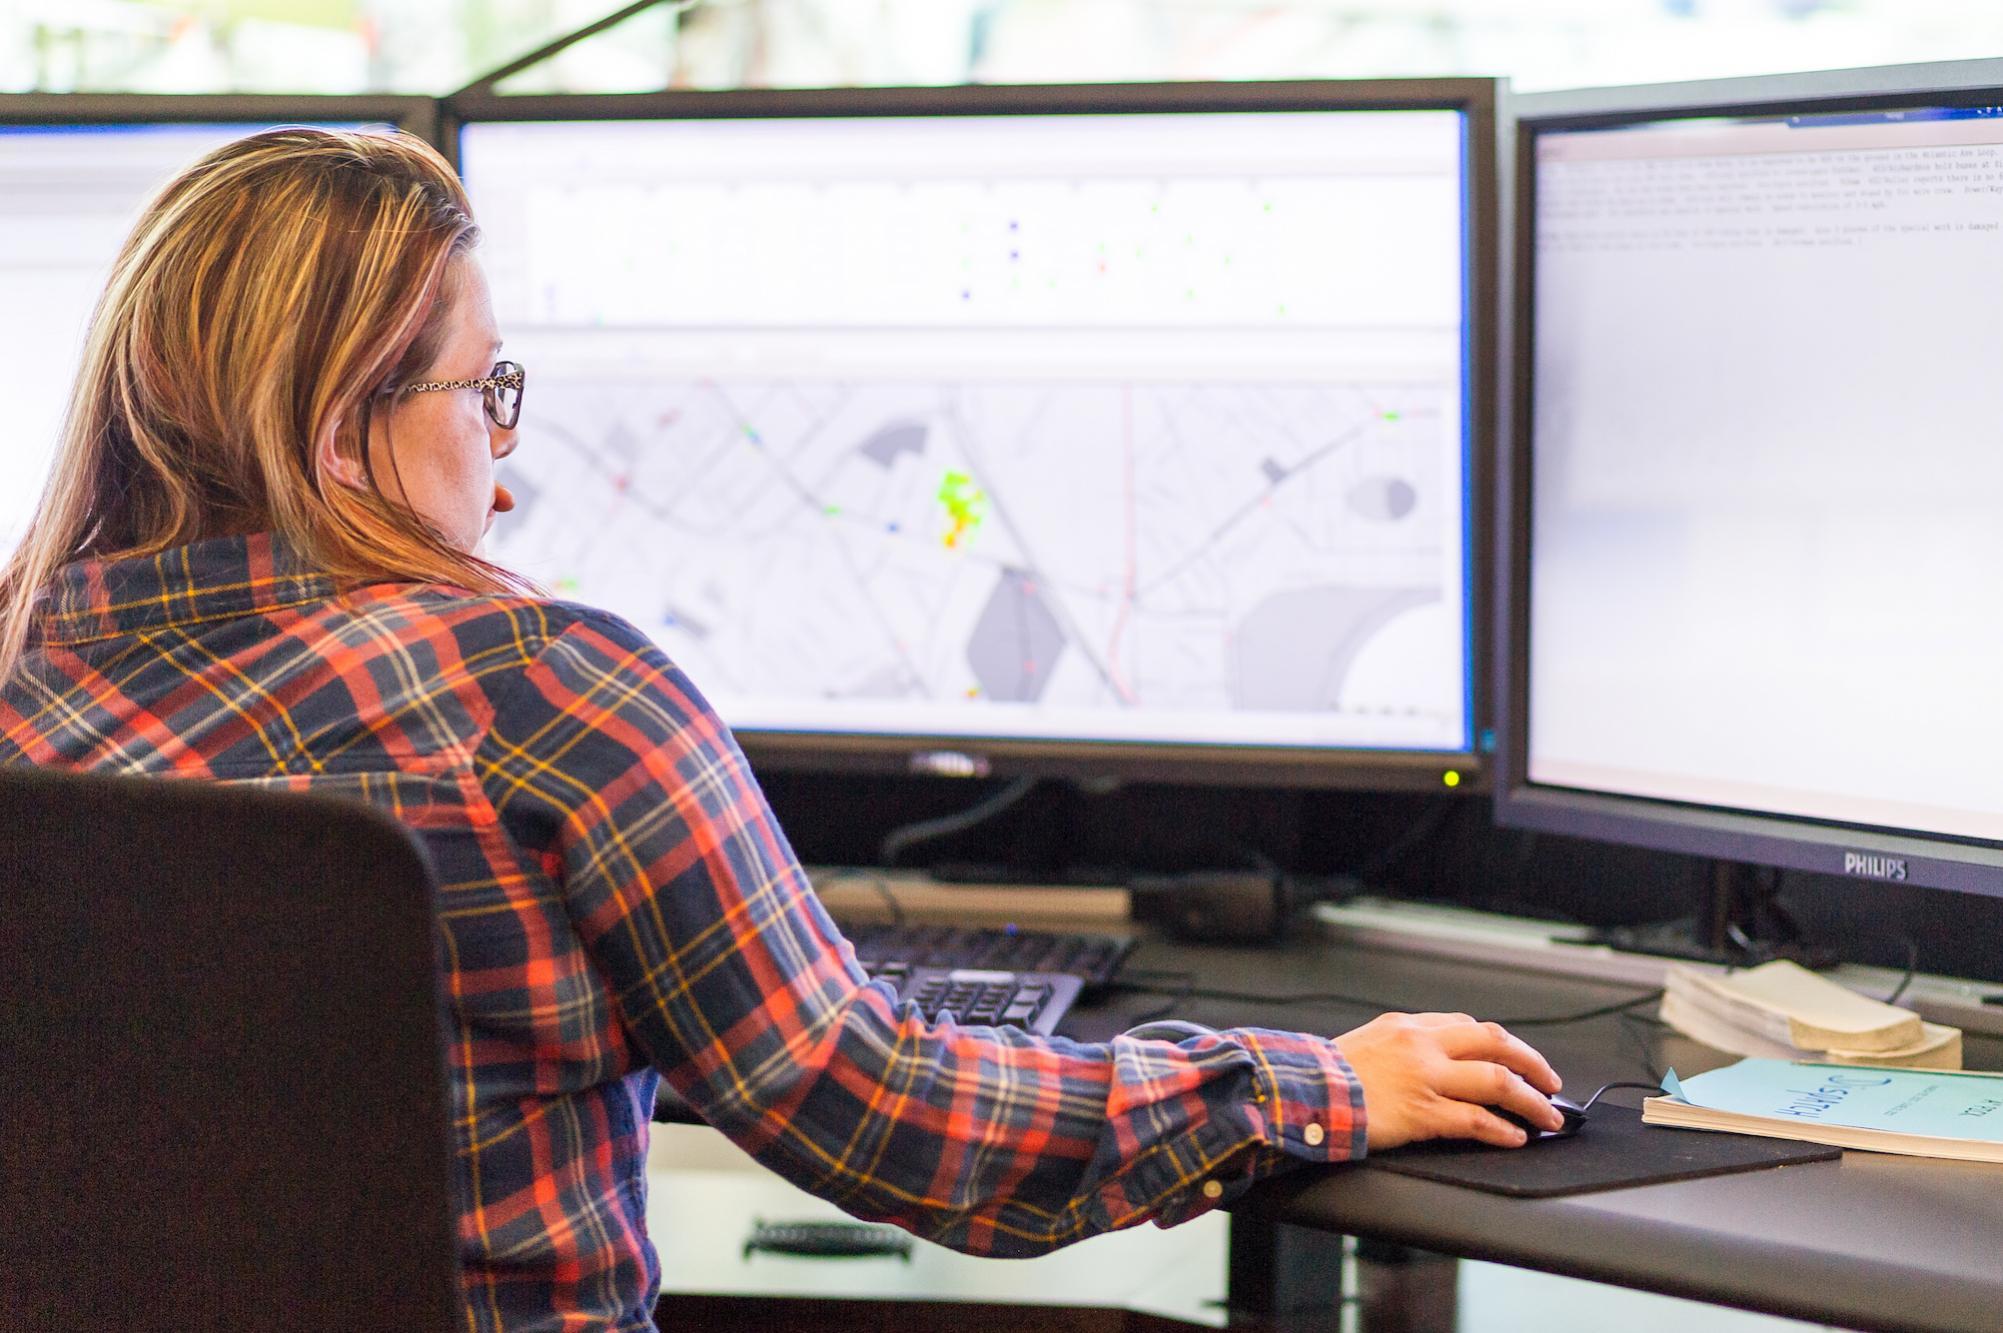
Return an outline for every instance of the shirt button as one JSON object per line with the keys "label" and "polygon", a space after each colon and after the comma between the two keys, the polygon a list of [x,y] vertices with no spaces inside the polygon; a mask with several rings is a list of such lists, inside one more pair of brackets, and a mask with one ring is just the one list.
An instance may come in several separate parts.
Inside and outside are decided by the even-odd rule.
{"label": "shirt button", "polygon": [[1306,1144],[1311,1147],[1319,1147],[1325,1140],[1325,1130],[1320,1124],[1311,1122],[1304,1127],[1303,1138]]}
{"label": "shirt button", "polygon": [[1205,1182],[1202,1187],[1202,1193],[1206,1199],[1214,1201],[1220,1198],[1225,1190],[1219,1181],[1213,1179]]}

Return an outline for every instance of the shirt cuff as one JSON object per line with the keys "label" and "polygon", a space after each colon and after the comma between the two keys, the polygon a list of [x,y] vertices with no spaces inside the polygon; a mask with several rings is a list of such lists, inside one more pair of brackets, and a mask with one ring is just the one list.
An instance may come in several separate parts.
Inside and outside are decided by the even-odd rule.
{"label": "shirt cuff", "polygon": [[1362,1089],[1351,1067],[1332,1041],[1304,1034],[1247,1029],[1234,1033],[1253,1057],[1255,1068],[1255,1101],[1251,1111],[1264,1120],[1267,1149],[1303,1164],[1326,1164],[1362,1159],[1366,1150],[1366,1118]]}
{"label": "shirt cuff", "polygon": [[1172,1226],[1237,1200],[1257,1181],[1298,1166],[1334,1164],[1363,1158],[1366,1148],[1366,1117],[1361,1086],[1352,1069],[1332,1041],[1303,1034],[1240,1028],[1217,1034],[1240,1045],[1253,1060],[1252,1098],[1242,1109],[1253,1131],[1253,1143],[1223,1163],[1199,1184],[1194,1184],[1155,1217],[1159,1225]]}

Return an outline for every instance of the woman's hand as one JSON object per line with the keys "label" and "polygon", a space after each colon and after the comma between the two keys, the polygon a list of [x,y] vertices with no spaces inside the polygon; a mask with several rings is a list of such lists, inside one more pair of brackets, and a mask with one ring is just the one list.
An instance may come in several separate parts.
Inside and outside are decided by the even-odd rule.
{"label": "woman's hand", "polygon": [[1378,1150],[1432,1138],[1470,1138],[1498,1146],[1521,1146],[1527,1139],[1525,1132],[1487,1108],[1503,1106],[1536,1125],[1558,1130],[1563,1119],[1546,1099],[1561,1088],[1561,1080],[1538,1052],[1497,1024],[1478,1022],[1466,1014],[1386,1014],[1335,1039],[1335,1043],[1354,1071],[1363,1091],[1369,1149]]}

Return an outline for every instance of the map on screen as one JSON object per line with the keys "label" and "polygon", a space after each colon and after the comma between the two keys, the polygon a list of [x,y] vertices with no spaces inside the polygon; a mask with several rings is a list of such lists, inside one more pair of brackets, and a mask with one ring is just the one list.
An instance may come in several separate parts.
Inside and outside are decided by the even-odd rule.
{"label": "map on screen", "polygon": [[519,508],[497,521],[486,553],[562,595],[616,610],[655,637],[739,728],[1456,749],[1467,736],[1461,123],[1451,111],[723,123],[472,124],[462,150],[508,355],[530,367],[520,448],[506,469]]}

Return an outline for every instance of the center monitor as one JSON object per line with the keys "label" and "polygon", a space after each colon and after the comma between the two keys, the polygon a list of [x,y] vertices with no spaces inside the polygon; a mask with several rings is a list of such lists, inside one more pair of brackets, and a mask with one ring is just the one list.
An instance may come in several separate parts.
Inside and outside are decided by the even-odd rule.
{"label": "center monitor", "polygon": [[1476,770],[1471,576],[1487,283],[1485,193],[1491,162],[1493,85],[1465,82],[484,98],[452,107],[507,353],[530,373],[521,445],[506,469],[519,506],[495,525],[486,554],[563,596],[614,609],[657,638],[761,759],[827,765],[905,763],[1436,789]]}
{"label": "center monitor", "polygon": [[1995,704],[2003,629],[2003,391],[1994,326],[2003,302],[2003,66],[1892,70],[1526,99],[1521,111],[1520,396],[1514,445],[1509,750],[1499,807],[1505,822],[1766,865],[2003,894],[2003,715]]}

